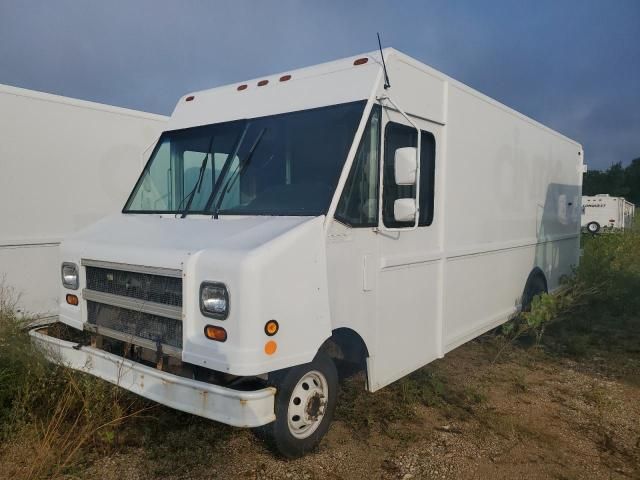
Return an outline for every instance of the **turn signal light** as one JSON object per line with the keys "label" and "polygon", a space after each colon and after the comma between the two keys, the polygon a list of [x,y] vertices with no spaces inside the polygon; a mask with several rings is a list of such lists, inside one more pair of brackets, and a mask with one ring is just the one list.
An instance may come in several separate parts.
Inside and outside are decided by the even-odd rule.
{"label": "turn signal light", "polygon": [[210,339],[216,341],[225,342],[227,338],[227,333],[225,329],[217,326],[207,325],[204,330],[205,336]]}
{"label": "turn signal light", "polygon": [[265,326],[264,330],[266,335],[271,336],[275,335],[278,331],[279,329],[279,325],[277,321],[275,320],[269,320],[265,325]]}
{"label": "turn signal light", "polygon": [[79,304],[79,301],[77,296],[72,294],[67,294],[66,297],[66,302],[71,305],[76,306]]}
{"label": "turn signal light", "polygon": [[268,341],[265,345],[264,350],[267,355],[271,355],[275,353],[277,349],[277,344],[275,341],[271,340],[272,341]]}

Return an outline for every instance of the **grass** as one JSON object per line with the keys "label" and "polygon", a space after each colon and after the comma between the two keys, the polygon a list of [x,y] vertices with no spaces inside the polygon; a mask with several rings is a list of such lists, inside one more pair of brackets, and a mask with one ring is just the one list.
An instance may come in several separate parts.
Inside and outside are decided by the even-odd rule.
{"label": "grass", "polygon": [[87,448],[98,451],[108,449],[113,442],[117,430],[127,420],[156,407],[116,387],[89,376],[49,363],[31,344],[27,331],[29,320],[15,316],[16,295],[4,285],[0,285],[0,445],[4,448],[22,445],[15,438],[27,438],[32,439],[20,449],[10,448],[18,475],[23,478],[59,478],[73,470],[81,461]]}

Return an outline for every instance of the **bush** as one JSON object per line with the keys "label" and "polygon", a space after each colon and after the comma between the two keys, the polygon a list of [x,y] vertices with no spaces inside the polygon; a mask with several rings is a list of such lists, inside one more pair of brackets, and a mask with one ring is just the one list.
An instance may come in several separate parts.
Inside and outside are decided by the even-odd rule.
{"label": "bush", "polygon": [[16,317],[14,310],[17,299],[13,292],[7,287],[0,283],[0,436],[6,436],[10,430],[26,419],[26,415],[39,409],[39,406],[50,404],[50,399],[57,394],[56,381],[49,381],[53,378],[52,367],[38,353],[33,350],[26,331],[27,320]]}
{"label": "bush", "polygon": [[501,327],[507,341],[499,353],[517,340],[532,339],[538,345],[543,339],[543,335],[548,332],[543,343],[548,347],[576,356],[586,355],[592,348],[611,349],[614,345],[623,350],[633,351],[640,339],[639,324],[640,320],[640,242],[640,230],[622,232],[583,237],[583,255],[579,266],[558,292],[539,296],[533,300],[530,312],[524,312],[517,318]]}
{"label": "bush", "polygon": [[28,465],[28,471],[20,473],[28,478],[51,478],[60,476],[78,461],[81,448],[90,443],[95,446],[107,448],[113,441],[115,428],[125,420],[151,407],[142,400],[116,387],[93,377],[58,366],[49,362],[32,346],[28,332],[29,319],[18,318],[14,312],[17,296],[0,282],[0,441],[7,444],[20,437],[31,439],[27,448],[20,451],[17,457],[12,460],[15,465]]}

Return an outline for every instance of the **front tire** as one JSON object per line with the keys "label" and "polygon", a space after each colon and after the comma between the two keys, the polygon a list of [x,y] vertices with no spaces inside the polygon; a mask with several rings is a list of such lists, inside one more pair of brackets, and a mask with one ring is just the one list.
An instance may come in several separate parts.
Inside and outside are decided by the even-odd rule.
{"label": "front tire", "polygon": [[276,420],[262,428],[260,434],[283,456],[290,459],[297,458],[307,453],[317,446],[328,430],[336,405],[338,385],[338,375],[334,363],[326,353],[320,351],[312,362],[277,372],[270,376],[270,383],[276,387],[275,410]]}

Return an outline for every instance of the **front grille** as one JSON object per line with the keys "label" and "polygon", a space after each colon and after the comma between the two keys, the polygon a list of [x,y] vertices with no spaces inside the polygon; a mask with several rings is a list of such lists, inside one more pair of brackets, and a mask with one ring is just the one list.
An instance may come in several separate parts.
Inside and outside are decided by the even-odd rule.
{"label": "front grille", "polygon": [[[182,321],[115,306],[87,300],[88,320],[89,324],[119,332],[125,335],[149,341],[155,345],[162,344],[181,349],[182,345]],[[131,342],[136,343],[135,338],[131,338]]]}
{"label": "front grille", "polygon": [[92,266],[86,266],[86,279],[87,289],[95,291],[178,307],[182,307],[182,282],[181,278],[107,268]]}

